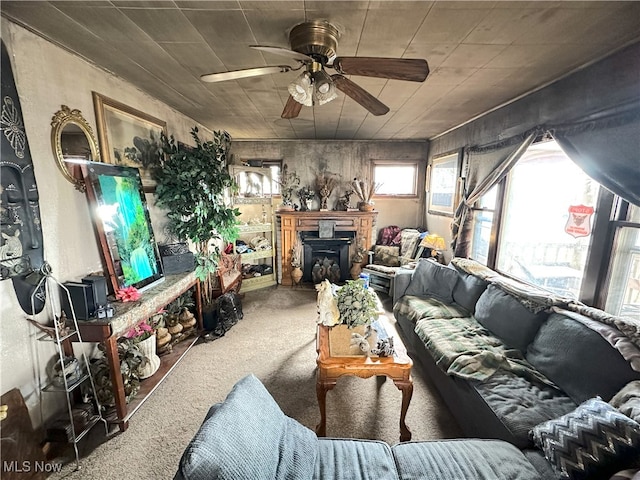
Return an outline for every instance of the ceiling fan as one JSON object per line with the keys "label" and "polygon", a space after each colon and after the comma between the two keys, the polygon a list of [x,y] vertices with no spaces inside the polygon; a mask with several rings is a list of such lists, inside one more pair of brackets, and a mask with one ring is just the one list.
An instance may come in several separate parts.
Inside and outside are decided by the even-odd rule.
{"label": "ceiling fan", "polygon": [[[257,45],[250,45],[251,48],[287,57],[297,62],[295,66],[287,65],[261,67],[201,75],[201,80],[207,82],[216,82],[305,69],[288,87],[289,98],[280,117],[288,119],[297,118],[303,105],[323,104],[337,98],[336,89],[350,97],[374,115],[385,115],[390,109],[368,92],[349,79],[344,75],[355,75],[420,82],[424,81],[430,72],[427,61],[423,59],[386,58],[378,57],[337,57],[337,48],[339,32],[336,27],[326,21],[311,21],[296,25],[290,32],[289,37],[290,49],[280,47]],[[325,71],[326,67],[334,69],[337,73],[330,75]]]}

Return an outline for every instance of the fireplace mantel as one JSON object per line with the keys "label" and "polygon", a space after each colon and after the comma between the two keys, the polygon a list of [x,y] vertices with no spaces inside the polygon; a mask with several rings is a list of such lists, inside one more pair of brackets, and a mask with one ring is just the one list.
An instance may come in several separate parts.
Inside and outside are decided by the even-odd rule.
{"label": "fireplace mantel", "polygon": [[280,218],[282,265],[282,276],[281,281],[283,285],[292,285],[291,275],[291,250],[299,232],[318,232],[320,220],[330,220],[335,221],[335,231],[356,231],[356,241],[351,245],[352,250],[351,255],[355,252],[358,240],[368,250],[372,244],[372,234],[378,212],[372,212],[322,211],[279,211],[276,215]]}

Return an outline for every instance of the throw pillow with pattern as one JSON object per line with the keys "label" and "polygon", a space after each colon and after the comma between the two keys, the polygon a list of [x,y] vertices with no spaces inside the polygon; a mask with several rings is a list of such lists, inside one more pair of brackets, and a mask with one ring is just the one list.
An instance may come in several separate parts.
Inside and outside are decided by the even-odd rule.
{"label": "throw pillow with pattern", "polygon": [[546,457],[561,478],[573,480],[584,480],[588,478],[605,478],[624,468],[640,456],[640,424],[627,417],[599,398],[592,398],[581,404],[573,411],[556,419],[541,423],[532,429],[534,444],[543,451]]}
{"label": "throw pillow with pattern", "polygon": [[399,247],[395,246],[384,246],[376,245],[374,248],[374,264],[382,265],[391,267],[395,267],[400,266],[399,255]]}

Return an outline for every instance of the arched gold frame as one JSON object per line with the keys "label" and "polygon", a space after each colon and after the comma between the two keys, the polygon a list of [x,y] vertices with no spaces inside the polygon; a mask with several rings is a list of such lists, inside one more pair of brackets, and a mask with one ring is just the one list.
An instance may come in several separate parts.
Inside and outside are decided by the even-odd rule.
{"label": "arched gold frame", "polygon": [[69,169],[62,148],[62,132],[66,126],[72,124],[77,126],[84,133],[91,152],[91,161],[100,162],[100,155],[96,138],[91,127],[78,109],[71,110],[68,106],[62,105],[60,110],[54,114],[51,123],[52,128],[51,135],[51,142],[54,155],[58,168],[66,179],[74,185],[76,189],[83,193],[87,190],[83,179],[76,177]]}

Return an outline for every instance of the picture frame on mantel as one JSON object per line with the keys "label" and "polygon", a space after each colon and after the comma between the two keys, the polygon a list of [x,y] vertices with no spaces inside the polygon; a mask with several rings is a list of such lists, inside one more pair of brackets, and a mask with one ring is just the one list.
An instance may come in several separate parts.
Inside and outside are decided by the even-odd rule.
{"label": "picture frame on mantel", "polygon": [[92,91],[98,136],[103,162],[119,166],[134,167],[139,169],[144,191],[150,193],[155,191],[156,183],[152,177],[150,167],[163,155],[161,139],[161,134],[167,135],[166,122],[101,94]]}
{"label": "picture frame on mantel", "polygon": [[434,158],[428,169],[428,177],[427,181],[428,195],[428,212],[432,214],[449,216],[453,216],[455,207],[457,182],[457,177],[460,164],[460,151],[455,151]]}

